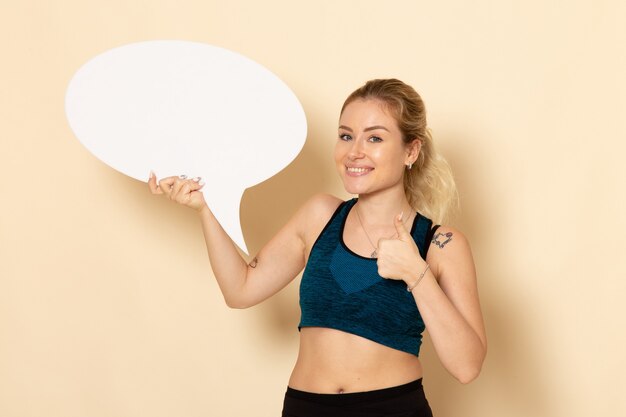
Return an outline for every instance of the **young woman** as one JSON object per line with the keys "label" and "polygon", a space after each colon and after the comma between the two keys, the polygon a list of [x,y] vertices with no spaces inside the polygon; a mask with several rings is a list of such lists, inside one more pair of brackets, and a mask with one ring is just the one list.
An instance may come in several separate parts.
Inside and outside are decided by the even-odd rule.
{"label": "young woman", "polygon": [[282,289],[305,268],[300,288],[301,321],[299,355],[290,379],[284,402],[283,417],[339,416],[432,416],[421,385],[422,371],[419,355],[423,329],[427,328],[438,356],[447,370],[462,383],[470,382],[479,374],[486,352],[486,339],[478,296],[475,271],[469,244],[460,232],[450,227],[434,225],[430,218],[440,221],[456,195],[451,174],[444,160],[435,153],[427,126],[424,104],[413,88],[396,79],[371,80],[349,96],[341,110],[334,161],[346,191],[359,197],[345,202],[331,195],[316,195],[301,207],[293,217],[262,249],[250,264],[246,263],[207,206],[200,191],[203,185],[198,178],[170,177],[157,181],[152,173],[148,184],[153,194],[164,194],[172,200],[197,210],[200,215],[211,265],[227,305],[234,308],[245,308],[259,303]]}

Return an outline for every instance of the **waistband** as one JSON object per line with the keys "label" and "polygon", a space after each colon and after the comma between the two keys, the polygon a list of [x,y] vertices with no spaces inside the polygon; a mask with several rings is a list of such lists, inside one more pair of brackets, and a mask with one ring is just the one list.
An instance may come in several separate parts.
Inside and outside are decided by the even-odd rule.
{"label": "waistband", "polygon": [[288,387],[285,396],[293,398],[300,399],[326,405],[335,405],[355,403],[366,401],[373,401],[389,399],[407,394],[416,391],[423,391],[422,378],[402,385],[386,388],[370,391],[336,394],[324,394],[302,391]]}

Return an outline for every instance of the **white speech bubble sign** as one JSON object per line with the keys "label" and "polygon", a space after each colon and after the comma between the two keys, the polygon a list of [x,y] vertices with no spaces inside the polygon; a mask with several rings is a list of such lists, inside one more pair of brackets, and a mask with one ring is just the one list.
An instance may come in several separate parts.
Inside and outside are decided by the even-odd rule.
{"label": "white speech bubble sign", "polygon": [[241,197],[245,189],[271,177],[289,164],[300,152],[305,142],[307,127],[304,111],[296,96],[278,77],[256,62],[229,50],[197,42],[164,40],[134,43],[111,49],[91,59],[76,72],[68,86],[65,99],[65,110],[71,129],[82,144],[99,159],[116,170],[146,183],[151,169],[161,178],[176,175],[201,176],[206,183],[203,190],[206,202],[222,226],[237,245],[247,253],[239,218]]}

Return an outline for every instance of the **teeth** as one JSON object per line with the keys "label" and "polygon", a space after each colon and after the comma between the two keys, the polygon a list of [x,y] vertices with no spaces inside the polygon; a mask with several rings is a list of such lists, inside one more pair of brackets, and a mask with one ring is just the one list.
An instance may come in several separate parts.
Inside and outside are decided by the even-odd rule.
{"label": "teeth", "polygon": [[351,167],[347,167],[347,169],[349,172],[358,173],[362,173],[368,171],[368,169],[364,168]]}

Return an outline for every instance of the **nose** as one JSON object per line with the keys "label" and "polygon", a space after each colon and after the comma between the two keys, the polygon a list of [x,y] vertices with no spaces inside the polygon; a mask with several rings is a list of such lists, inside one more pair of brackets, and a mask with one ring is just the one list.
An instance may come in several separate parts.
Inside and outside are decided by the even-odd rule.
{"label": "nose", "polygon": [[348,155],[351,159],[358,159],[364,157],[363,143],[360,139],[356,139],[352,141],[350,149]]}

